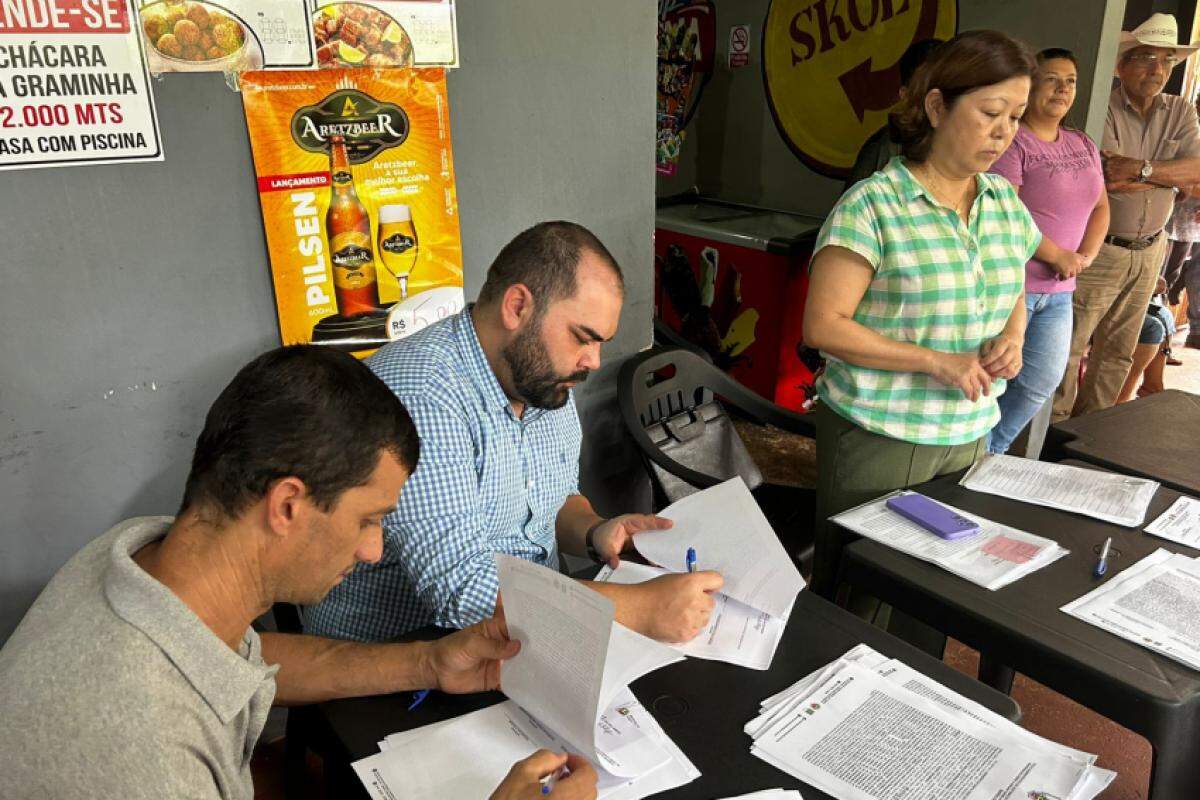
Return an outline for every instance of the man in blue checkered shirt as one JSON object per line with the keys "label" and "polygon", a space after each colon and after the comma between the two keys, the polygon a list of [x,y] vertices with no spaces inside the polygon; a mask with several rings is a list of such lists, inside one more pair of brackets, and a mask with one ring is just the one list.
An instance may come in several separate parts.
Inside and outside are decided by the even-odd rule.
{"label": "man in blue checkered shirt", "polygon": [[[308,633],[361,641],[387,640],[428,624],[461,629],[493,614],[499,583],[492,553],[508,553],[557,569],[560,551],[615,565],[637,532],[670,527],[670,521],[650,515],[628,514],[604,520],[578,490],[581,430],[571,390],[599,366],[600,345],[615,335],[625,290],[620,268],[602,243],[581,225],[547,221],[521,233],[496,256],[474,307],[381,349],[367,362],[404,404],[416,423],[422,447],[417,469],[403,489],[397,509],[385,519],[384,551],[378,563],[361,565],[305,616]],[[639,585],[588,584],[614,601],[618,621],[644,634],[665,641],[689,641],[706,626],[722,579],[713,571],[664,576]]]}

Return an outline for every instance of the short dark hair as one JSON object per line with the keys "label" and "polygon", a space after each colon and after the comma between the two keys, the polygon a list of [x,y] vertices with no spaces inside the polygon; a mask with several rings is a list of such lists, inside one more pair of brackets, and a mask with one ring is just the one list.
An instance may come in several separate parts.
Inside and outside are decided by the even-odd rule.
{"label": "short dark hair", "polygon": [[899,73],[902,84],[907,85],[919,67],[926,62],[935,50],[946,41],[935,38],[930,38],[921,40],[910,45],[901,56],[899,60]]}
{"label": "short dark hair", "polygon": [[1060,59],[1069,60],[1078,70],[1078,60],[1075,54],[1069,49],[1058,47],[1050,47],[1039,51],[1036,55],[1036,62],[1039,66],[1048,60]]}
{"label": "short dark hair", "polygon": [[593,233],[581,225],[567,221],[549,221],[540,223],[518,234],[500,252],[490,266],[478,299],[479,305],[487,305],[498,300],[511,285],[522,284],[528,288],[536,301],[536,313],[539,317],[556,300],[574,296],[577,288],[577,268],[583,252],[590,252],[601,257],[611,269],[622,291],[624,287],[623,274],[614,257]]}
{"label": "short dark hair", "polygon": [[961,33],[937,48],[923,65],[916,70],[901,108],[890,118],[904,157],[923,162],[929,155],[935,131],[925,111],[925,99],[932,90],[939,89],[949,110],[960,97],[974,90],[1020,76],[1032,77],[1036,67],[1034,57],[1026,45],[1001,32],[989,30],[980,30]]}
{"label": "short dark hair", "polygon": [[315,505],[327,512],[345,490],[367,483],[384,451],[391,453],[411,474],[420,453],[417,432],[409,413],[388,387],[366,366],[347,353],[312,345],[293,345],[265,352],[241,369],[212,405],[196,444],[181,509],[203,508],[234,518],[264,495],[273,481],[293,475],[303,481]]}

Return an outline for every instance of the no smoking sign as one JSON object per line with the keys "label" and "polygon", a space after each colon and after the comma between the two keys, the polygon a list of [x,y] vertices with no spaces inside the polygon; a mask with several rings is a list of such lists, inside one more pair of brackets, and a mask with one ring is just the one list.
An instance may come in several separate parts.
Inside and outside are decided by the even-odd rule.
{"label": "no smoking sign", "polygon": [[728,55],[729,68],[743,67],[748,64],[750,48],[750,27],[746,25],[731,26],[730,33]]}

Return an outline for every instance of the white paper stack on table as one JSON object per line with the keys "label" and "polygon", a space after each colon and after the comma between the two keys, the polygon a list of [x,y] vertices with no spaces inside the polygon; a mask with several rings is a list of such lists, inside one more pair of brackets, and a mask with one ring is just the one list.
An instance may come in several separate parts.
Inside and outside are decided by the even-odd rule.
{"label": "white paper stack on table", "polygon": [[634,546],[655,568],[623,561],[616,571],[605,567],[596,580],[624,583],[639,583],[669,572],[686,572],[687,550],[695,549],[698,569],[719,571],[725,581],[708,627],[692,641],[675,647],[680,652],[695,657],[724,661],[760,670],[768,670],[797,596],[806,584],[740,476],[677,501],[658,514],[675,522],[670,530],[645,532],[634,535]]}
{"label": "white paper stack on table", "polygon": [[1155,481],[1113,473],[1004,455],[987,454],[974,464],[961,479],[960,484],[971,490],[1085,515],[1128,527],[1137,527],[1143,523],[1150,503],[1159,486]]}
{"label": "white paper stack on table", "polygon": [[874,540],[919,559],[933,563],[962,578],[990,590],[996,590],[1054,562],[1069,553],[1055,541],[1010,527],[944,504],[948,508],[978,524],[981,532],[968,537],[952,540],[943,539],[888,508],[885,502],[891,497],[912,493],[900,490],[835,516],[831,519],[854,533]]}
{"label": "white paper stack on table", "polygon": [[1200,548],[1200,500],[1186,496],[1181,496],[1161,515],[1143,529],[1147,533],[1194,548]]}
{"label": "white paper stack on table", "polygon": [[615,800],[633,800],[685,784],[701,775],[627,689],[630,681],[682,658],[675,651],[615,623],[612,601],[568,577],[516,557],[495,555],[509,634],[523,644],[520,653],[502,666],[501,687],[510,701],[450,720],[387,737],[378,753],[352,765],[373,798],[389,800],[399,797],[434,800],[489,796],[515,763],[541,748],[579,753],[593,762],[599,773],[599,797]]}
{"label": "white paper stack on table", "polygon": [[1110,784],[1116,773],[1095,766],[1095,756],[1039,737],[901,663],[862,645],[762,703],[762,713],[744,727],[753,740],[752,754],[840,800],[875,800],[879,798],[953,798],[957,800],[1025,800],[1032,797],[1090,800]]}
{"label": "white paper stack on table", "polygon": [[1123,571],[1088,594],[1062,607],[1062,611],[1170,658],[1196,670],[1200,670],[1200,560],[1159,549]]}

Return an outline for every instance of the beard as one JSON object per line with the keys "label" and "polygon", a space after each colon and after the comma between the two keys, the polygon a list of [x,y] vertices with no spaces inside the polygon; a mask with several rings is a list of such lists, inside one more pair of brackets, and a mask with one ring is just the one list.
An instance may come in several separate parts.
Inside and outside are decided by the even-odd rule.
{"label": "beard", "polygon": [[586,369],[564,376],[556,374],[541,337],[542,321],[537,319],[534,324],[519,332],[503,351],[503,356],[511,374],[515,390],[522,401],[528,406],[549,410],[562,408],[570,397],[567,383],[580,383],[586,380],[589,373]]}

